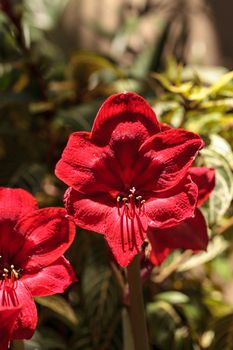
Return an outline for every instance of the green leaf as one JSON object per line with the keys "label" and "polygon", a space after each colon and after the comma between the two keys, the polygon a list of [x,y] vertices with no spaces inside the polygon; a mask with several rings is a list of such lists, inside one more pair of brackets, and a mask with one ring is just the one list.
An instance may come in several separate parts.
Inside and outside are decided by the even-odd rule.
{"label": "green leaf", "polygon": [[225,74],[215,83],[212,86],[208,87],[201,87],[187,96],[190,101],[200,101],[215,95],[221,91],[233,78],[233,71]]}
{"label": "green leaf", "polygon": [[[161,61],[161,57],[166,43],[167,36],[169,32],[171,24],[170,20],[163,18],[162,20],[161,16],[154,16],[154,25],[157,29],[157,33],[155,35],[153,43],[145,43],[143,48],[139,51],[131,65],[128,74],[143,80],[149,75],[150,71],[157,71],[159,65]],[[139,23],[140,26],[140,20]]]}
{"label": "green leaf", "polygon": [[[224,111],[230,111],[233,107],[233,98],[225,98],[221,99],[211,100],[200,102],[199,107],[199,109],[208,109]],[[227,115],[228,117],[228,114]]]}
{"label": "green leaf", "polygon": [[157,301],[152,303],[148,303],[146,308],[148,320],[149,327],[149,331],[151,343],[157,347],[161,350],[173,349],[176,350],[181,349],[183,350],[194,349],[194,342],[191,336],[188,324],[186,324],[183,318],[177,310],[172,305],[167,302],[163,301]]}
{"label": "green leaf", "polygon": [[65,320],[69,322],[73,327],[77,326],[78,322],[77,316],[76,315],[73,309],[67,301],[61,296],[57,295],[52,295],[54,296],[37,297],[35,298],[36,302],[48,308],[53,311],[60,316]]}
{"label": "green leaf", "polygon": [[210,135],[210,145],[205,148],[201,151],[201,157],[202,165],[214,168],[216,172],[216,185],[213,192],[210,196],[208,201],[203,205],[204,212],[207,216],[208,222],[212,225],[218,223],[222,218],[228,209],[230,205],[233,198],[233,176],[232,172],[233,166],[233,153],[229,144],[224,139],[217,135]]}
{"label": "green leaf", "polygon": [[205,135],[210,133],[210,129],[213,132],[218,132],[221,127],[220,121],[222,116],[222,113],[218,112],[212,112],[210,113],[206,113],[200,114],[202,113],[196,113],[192,116],[189,116],[185,124],[185,128],[193,132],[200,134]]}
{"label": "green leaf", "polygon": [[93,52],[83,51],[78,51],[72,55],[70,63],[70,67],[73,79],[75,79],[78,85],[84,84],[88,85],[90,76],[94,73],[98,71],[107,71],[111,72],[115,76],[121,78],[124,76],[122,70],[115,65],[109,60],[100,55]]}
{"label": "green leaf", "polygon": [[24,21],[31,27],[36,28],[42,30],[49,30],[53,28],[60,16],[63,11],[66,4],[69,0],[53,0],[52,2],[48,0],[40,0],[39,2],[27,0],[24,0],[24,7],[25,5],[24,14]]}
{"label": "green leaf", "polygon": [[90,238],[89,244],[88,255],[82,270],[81,283],[81,287],[84,304],[84,310],[86,318],[86,322],[89,326],[93,349],[101,348],[106,349],[121,350],[122,348],[121,311],[119,307],[119,299],[120,297],[118,285],[109,266],[105,243],[102,237],[98,237],[93,234],[86,237]]}
{"label": "green leaf", "polygon": [[188,80],[192,80],[194,75],[194,74],[198,75],[199,79],[206,84],[210,85],[216,83],[226,72],[227,74],[227,69],[223,67],[217,66],[210,66],[192,65],[188,65],[186,66],[185,66],[182,72],[182,79],[186,81]]}
{"label": "green leaf", "polygon": [[183,263],[178,267],[178,271],[181,272],[187,271],[200,265],[212,260],[213,259],[222,253],[229,247],[229,243],[222,237],[221,236],[217,236],[212,239],[208,245],[207,252],[203,252],[198,254],[192,255],[188,260]]}
{"label": "green leaf", "polygon": [[233,80],[233,71],[232,71],[225,74],[214,84],[210,87],[210,94],[215,94],[217,93],[223,88],[230,82]]}
{"label": "green leaf", "polygon": [[33,336],[32,339],[24,341],[25,346],[25,350],[55,350],[53,349],[60,350],[66,350],[67,346],[61,335],[57,332],[48,327],[44,328],[41,328],[40,331],[36,331]]}
{"label": "green leaf", "polygon": [[157,73],[153,73],[151,74],[152,78],[153,78],[159,81],[162,86],[168,91],[174,93],[184,94],[188,93],[191,89],[193,85],[194,84],[190,81],[179,85],[175,85],[170,82],[165,75]]}
{"label": "green leaf", "polygon": [[90,130],[95,116],[100,106],[100,101],[94,100],[88,103],[79,104],[78,106],[58,110],[58,111],[53,121],[52,127],[54,131],[61,129],[65,127],[69,127],[70,129],[75,131],[78,130],[83,130],[87,131]]}
{"label": "green leaf", "polygon": [[[219,291],[215,290],[212,290],[212,292],[206,293],[203,299],[203,302],[208,309],[210,310],[212,318],[217,318],[222,317],[229,313],[231,310],[232,312],[232,305],[230,305],[225,299],[224,301],[225,296]],[[215,261],[213,260],[211,263],[212,263]]]}
{"label": "green leaf", "polygon": [[214,333],[214,336],[213,341],[208,350],[229,350],[233,349],[233,331],[232,333],[233,325],[233,313],[228,313],[230,314],[224,316],[224,317],[220,318],[215,322],[214,323],[212,329]]}
{"label": "green leaf", "polygon": [[211,135],[210,140],[211,142],[208,148],[211,149],[212,149],[223,156],[227,159],[232,170],[233,170],[233,151],[229,143],[220,136],[218,135]]}
{"label": "green leaf", "polygon": [[15,169],[13,176],[8,179],[8,181],[7,185],[10,187],[20,187],[25,189],[34,194],[37,194],[37,192],[41,191],[42,183],[42,181],[46,173],[46,168],[44,165],[36,163],[32,164],[24,163],[19,166],[19,167]]}
{"label": "green leaf", "polygon": [[211,268],[214,273],[219,275],[225,282],[230,282],[230,281],[232,277],[232,269],[231,265],[227,263],[227,261],[225,257],[219,257],[221,256],[217,257],[211,262]]}
{"label": "green leaf", "polygon": [[188,296],[178,291],[165,291],[167,292],[158,293],[160,294],[156,295],[155,300],[160,300],[165,301],[171,304],[174,304],[187,303],[189,300]]}

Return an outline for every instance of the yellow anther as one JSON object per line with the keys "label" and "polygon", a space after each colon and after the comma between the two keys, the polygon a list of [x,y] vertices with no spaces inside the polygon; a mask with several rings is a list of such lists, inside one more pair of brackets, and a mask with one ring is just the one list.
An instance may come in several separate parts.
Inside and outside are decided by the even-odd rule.
{"label": "yellow anther", "polygon": [[4,268],[3,271],[7,274],[9,272],[7,268]]}
{"label": "yellow anther", "polygon": [[142,204],[146,202],[145,200],[142,200],[141,203]]}
{"label": "yellow anther", "polygon": [[121,199],[124,201],[125,202],[129,201],[128,200],[128,198],[125,197]]}
{"label": "yellow anther", "polygon": [[120,202],[121,201],[121,197],[119,195],[117,198],[117,202]]}
{"label": "yellow anther", "polygon": [[13,269],[14,269],[14,265],[11,265],[10,268]]}
{"label": "yellow anther", "polygon": [[136,198],[137,200],[141,200],[142,198],[142,196],[137,196]]}
{"label": "yellow anther", "polygon": [[129,196],[127,197],[132,198],[133,196],[133,194],[129,194]]}

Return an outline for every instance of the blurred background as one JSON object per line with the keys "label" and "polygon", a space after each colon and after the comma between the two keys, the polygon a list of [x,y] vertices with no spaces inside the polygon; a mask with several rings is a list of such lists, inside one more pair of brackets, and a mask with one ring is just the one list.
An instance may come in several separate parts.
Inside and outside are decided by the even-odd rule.
{"label": "blurred background", "polygon": [[[41,207],[63,205],[62,197],[66,187],[54,176],[54,169],[71,132],[79,130],[90,130],[96,113],[102,102],[111,94],[125,90],[137,92],[145,97],[154,109],[161,121],[199,133],[206,142],[206,147],[201,153],[195,165],[214,167],[216,171],[216,188],[207,203],[201,208],[209,224],[210,245],[207,252],[193,255],[189,252],[175,251],[162,266],[151,269],[147,261],[142,268],[147,316],[151,342],[153,350],[233,350],[233,208],[232,204],[233,192],[233,72],[233,44],[232,40],[233,24],[233,2],[229,0],[55,0],[0,0],[0,186],[22,187],[35,195]],[[69,288],[63,295],[41,298],[36,298],[39,315],[38,328],[32,340],[25,341],[25,350],[132,350],[132,342],[127,310],[127,289],[124,271],[120,269],[110,257],[102,238],[96,234],[77,229],[77,238],[67,255],[75,269],[80,282]],[[21,349],[19,344],[15,343],[12,348]]]}
{"label": "blurred background", "polygon": [[232,2],[228,0],[218,1],[196,0],[192,1],[180,0],[173,2],[166,0],[122,0],[116,1],[104,0],[100,2],[96,0],[82,1],[68,1],[59,23],[59,29],[57,33],[59,37],[58,42],[68,52],[75,48],[94,50],[109,55],[120,63],[131,64],[136,60],[138,54],[143,51],[148,51],[153,49],[158,52],[160,43],[160,50],[164,52],[159,63],[170,53],[184,62],[209,65],[223,65],[232,69],[233,47],[231,40],[232,25],[231,16],[233,9]]}

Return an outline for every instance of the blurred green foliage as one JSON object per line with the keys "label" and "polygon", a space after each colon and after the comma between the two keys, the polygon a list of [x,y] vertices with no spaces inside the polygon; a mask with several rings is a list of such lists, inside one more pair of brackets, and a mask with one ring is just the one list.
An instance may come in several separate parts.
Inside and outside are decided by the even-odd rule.
{"label": "blurred green foliage", "polygon": [[[159,21],[162,4],[158,9],[155,23],[160,23],[159,32],[153,47],[138,53],[136,59],[129,65],[118,57],[106,57],[97,52],[73,51],[69,57],[54,42],[49,34],[56,24],[67,1],[0,0],[0,167],[0,186],[21,187],[36,195],[41,206],[61,205],[65,187],[54,175],[54,167],[61,154],[70,133],[77,130],[90,130],[95,115],[102,101],[111,94],[123,90],[135,91],[145,96],[154,108],[161,121],[199,133],[205,140],[206,146],[197,160],[197,164],[216,168],[216,188],[207,203],[201,208],[209,223],[210,243],[208,251],[193,255],[189,252],[174,252],[160,268],[156,267],[147,277],[144,285],[147,317],[152,348],[156,350],[221,350],[233,348],[232,328],[233,322],[232,276],[233,272],[233,221],[232,217],[233,179],[233,155],[231,146],[233,142],[233,73],[223,68],[190,66],[179,64],[172,58],[164,62],[164,52],[170,39],[172,11],[167,21]],[[112,262],[102,238],[95,234],[78,229],[76,241],[67,254],[78,275],[79,283],[69,288],[63,295],[37,299],[39,322],[34,338],[25,342],[25,350],[56,350],[60,349],[83,350],[131,350],[132,343],[127,312],[127,293],[125,273]],[[137,17],[130,21],[124,21],[118,33],[110,37],[115,48],[122,39],[126,43],[130,34],[138,26]],[[181,47],[184,32],[180,31],[176,39],[177,46]],[[139,16],[148,16],[149,10]]]}

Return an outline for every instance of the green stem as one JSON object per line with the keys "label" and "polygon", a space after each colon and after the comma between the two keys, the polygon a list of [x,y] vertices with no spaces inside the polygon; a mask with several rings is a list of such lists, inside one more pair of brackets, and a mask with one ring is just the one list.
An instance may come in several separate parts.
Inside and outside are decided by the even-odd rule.
{"label": "green stem", "polygon": [[143,297],[142,286],[140,275],[140,255],[137,255],[127,268],[128,276],[129,289],[130,299],[130,309],[129,309],[132,328],[132,334],[133,332],[135,350],[149,350],[150,348],[148,338],[146,321],[145,314]]}

